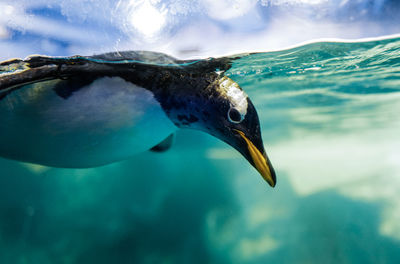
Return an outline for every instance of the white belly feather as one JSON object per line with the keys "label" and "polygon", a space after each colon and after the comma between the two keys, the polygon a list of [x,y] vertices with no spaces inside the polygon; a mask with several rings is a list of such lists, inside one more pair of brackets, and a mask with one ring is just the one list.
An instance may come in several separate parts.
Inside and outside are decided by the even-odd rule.
{"label": "white belly feather", "polygon": [[1,127],[0,136],[0,156],[20,160],[61,167],[88,167],[101,165],[124,159],[134,154],[145,151],[161,141],[176,130],[176,126],[170,121],[151,92],[126,81],[118,77],[105,77],[95,81],[91,84],[76,91],[66,99],[58,96],[52,88],[57,81],[48,81],[34,84],[13,92],[0,102]]}

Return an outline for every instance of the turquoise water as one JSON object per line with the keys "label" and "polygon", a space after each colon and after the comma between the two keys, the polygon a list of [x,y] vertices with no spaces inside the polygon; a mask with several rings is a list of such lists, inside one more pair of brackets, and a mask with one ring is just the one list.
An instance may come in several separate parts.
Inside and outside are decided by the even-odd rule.
{"label": "turquoise water", "polygon": [[252,99],[259,113],[265,145],[278,176],[278,185],[272,190],[251,166],[237,153],[227,145],[210,136],[197,131],[183,130],[178,133],[174,147],[164,154],[146,153],[126,161],[92,169],[57,169],[0,159],[0,263],[315,263],[399,263],[400,257],[400,38],[365,42],[344,43],[338,42],[314,43],[287,50],[249,55],[237,60],[226,74],[239,83]]}

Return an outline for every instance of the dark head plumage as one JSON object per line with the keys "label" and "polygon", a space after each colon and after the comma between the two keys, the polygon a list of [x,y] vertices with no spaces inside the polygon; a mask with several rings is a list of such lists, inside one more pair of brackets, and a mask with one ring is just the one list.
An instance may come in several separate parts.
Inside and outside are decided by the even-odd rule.
{"label": "dark head plumage", "polygon": [[166,91],[164,95],[159,97],[162,106],[169,117],[179,128],[190,128],[204,131],[222,140],[230,145],[240,152],[260,173],[267,182],[274,188],[276,181],[275,172],[267,156],[262,142],[260,126],[258,115],[254,106],[251,101],[236,82],[225,76],[217,74],[213,72],[197,78],[195,85],[190,85],[189,81],[179,89],[173,89]]}

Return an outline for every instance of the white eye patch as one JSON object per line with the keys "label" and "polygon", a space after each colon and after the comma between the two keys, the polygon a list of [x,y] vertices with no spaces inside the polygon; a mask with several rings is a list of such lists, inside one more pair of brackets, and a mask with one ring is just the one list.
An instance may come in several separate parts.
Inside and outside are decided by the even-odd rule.
{"label": "white eye patch", "polygon": [[247,113],[248,104],[247,101],[247,94],[241,90],[238,84],[231,79],[225,76],[223,78],[219,79],[219,86],[228,99],[230,103],[232,108],[236,109],[240,114],[242,118],[241,119],[242,121]]}

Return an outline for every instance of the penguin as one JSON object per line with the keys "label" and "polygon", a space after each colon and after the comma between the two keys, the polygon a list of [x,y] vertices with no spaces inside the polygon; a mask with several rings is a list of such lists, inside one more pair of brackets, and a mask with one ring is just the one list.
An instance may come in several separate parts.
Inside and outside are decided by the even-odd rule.
{"label": "penguin", "polygon": [[179,60],[163,53],[144,51],[128,51],[124,52],[114,52],[91,56],[54,57],[39,55],[33,55],[23,59],[12,59],[0,63],[0,157],[54,167],[73,168],[85,168],[99,166],[127,159],[135,154],[149,150],[159,152],[164,151],[171,146],[174,133],[179,129],[187,128],[203,131],[225,142],[240,152],[273,188],[276,183],[276,175],[264,148],[260,130],[260,123],[255,107],[248,96],[239,85],[225,74],[235,60],[242,56],[237,56],[191,60]]}

